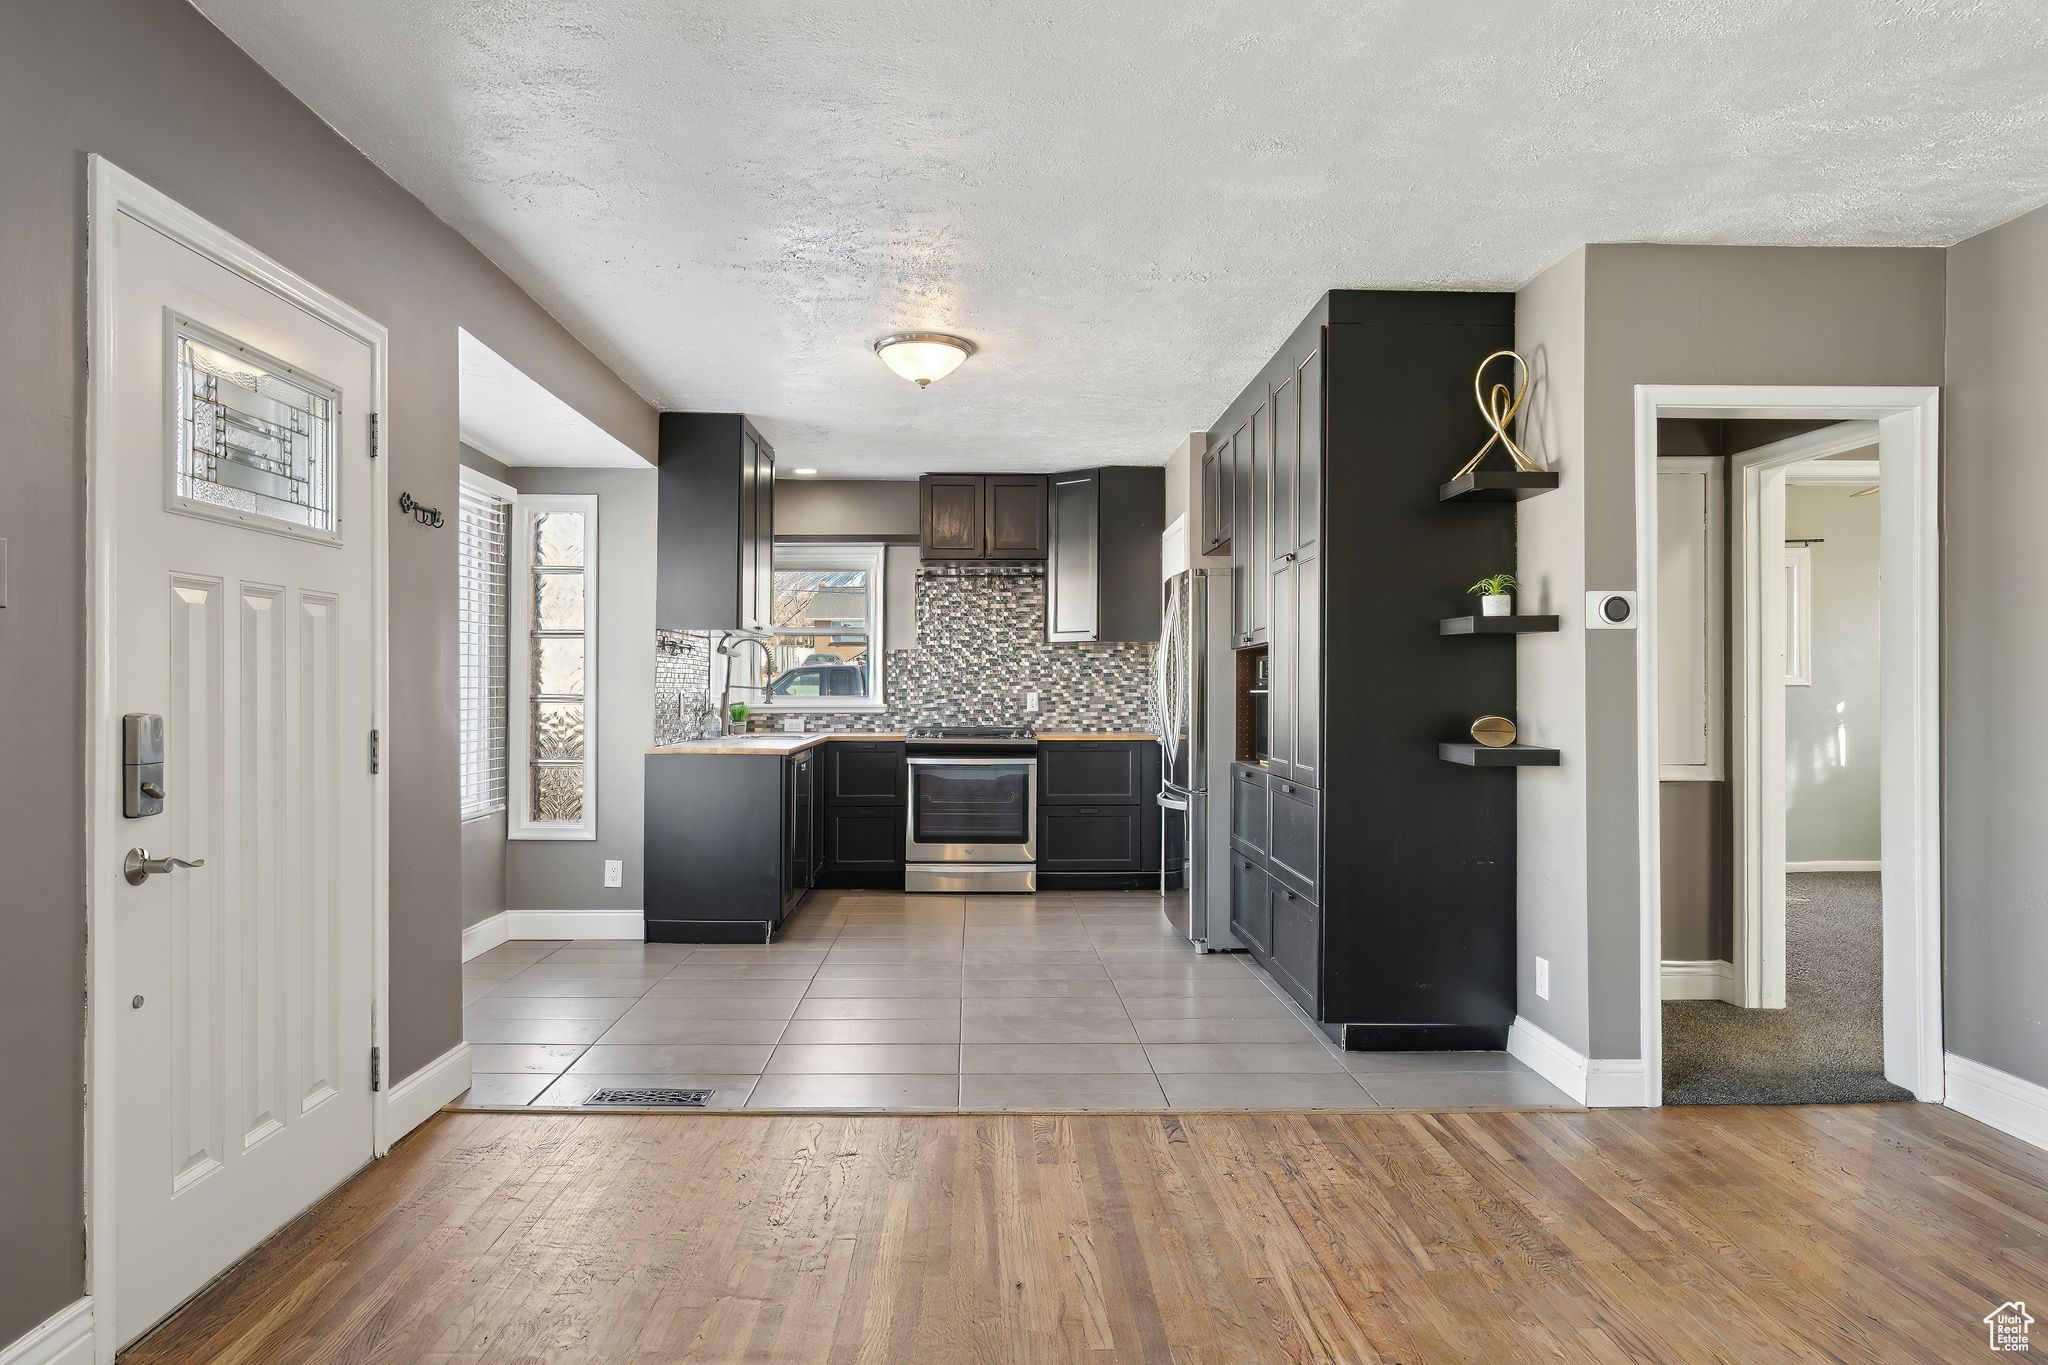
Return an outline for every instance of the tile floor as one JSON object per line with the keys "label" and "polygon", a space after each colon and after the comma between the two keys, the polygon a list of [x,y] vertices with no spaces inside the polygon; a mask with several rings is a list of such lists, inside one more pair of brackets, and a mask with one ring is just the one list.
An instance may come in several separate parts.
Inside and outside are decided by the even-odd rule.
{"label": "tile floor", "polygon": [[474,1083],[458,1105],[578,1108],[599,1087],[669,1086],[711,1089],[713,1107],[938,1110],[1571,1107],[1570,1099],[1504,1053],[1345,1053],[1334,1047],[1245,955],[1198,955],[1167,926],[1154,893],[1057,893],[998,898],[822,890],[812,896],[774,945],[664,945],[593,941],[505,943],[465,965],[465,1016]]}

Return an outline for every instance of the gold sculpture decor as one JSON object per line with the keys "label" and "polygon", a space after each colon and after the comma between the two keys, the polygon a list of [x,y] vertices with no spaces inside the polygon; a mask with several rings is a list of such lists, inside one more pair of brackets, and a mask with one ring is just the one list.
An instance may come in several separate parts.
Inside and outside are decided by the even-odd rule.
{"label": "gold sculpture decor", "polygon": [[[1452,476],[1453,482],[1473,472],[1497,443],[1509,454],[1519,472],[1544,472],[1542,466],[1527,455],[1510,436],[1509,425],[1523,404],[1529,388],[1530,367],[1519,354],[1511,350],[1499,350],[1481,360],[1474,376],[1474,395],[1482,414],[1494,432],[1473,457]],[[1515,385],[1495,381],[1488,389],[1485,378],[1489,367],[1502,360],[1511,362],[1510,373]]]}
{"label": "gold sculpture decor", "polygon": [[1518,731],[1513,721],[1501,716],[1484,716],[1473,722],[1470,732],[1474,740],[1482,746],[1496,748],[1509,746],[1515,742]]}

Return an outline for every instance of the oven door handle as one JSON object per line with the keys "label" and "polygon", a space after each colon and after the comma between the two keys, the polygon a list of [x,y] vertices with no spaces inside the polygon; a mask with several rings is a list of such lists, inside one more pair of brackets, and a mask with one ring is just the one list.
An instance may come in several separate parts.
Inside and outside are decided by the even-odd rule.
{"label": "oven door handle", "polygon": [[909,766],[916,767],[949,766],[988,766],[1035,767],[1035,757],[973,757],[911,756],[906,759]]}

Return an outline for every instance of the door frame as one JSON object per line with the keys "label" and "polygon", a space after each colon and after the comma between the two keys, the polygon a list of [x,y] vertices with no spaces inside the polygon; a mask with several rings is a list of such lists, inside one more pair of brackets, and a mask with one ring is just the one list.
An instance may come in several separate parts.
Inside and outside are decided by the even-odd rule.
{"label": "door frame", "polygon": [[1656,425],[1658,418],[1874,420],[1888,504],[1880,560],[1889,590],[1882,608],[1887,647],[1881,662],[1883,849],[1886,877],[1884,968],[1886,1077],[1928,1102],[1944,1098],[1941,941],[1940,404],[1937,386],[1637,385],[1635,389],[1635,566],[1640,610],[1636,644],[1639,1035],[1644,1063],[1644,1105],[1662,1104],[1661,919],[1661,803],[1657,747],[1657,589]]}
{"label": "door frame", "polygon": [[1784,758],[1786,710],[1780,644],[1785,634],[1781,600],[1766,587],[1779,579],[1775,564],[1765,563],[1770,547],[1784,543],[1785,489],[1789,484],[1878,483],[1878,462],[1828,460],[1832,456],[1878,443],[1880,435],[1876,421],[1855,421],[1804,433],[1731,456],[1733,563],[1737,585],[1730,634],[1734,649],[1734,750],[1730,776],[1733,813],[1734,983],[1740,1005],[1749,1009],[1785,1007],[1786,938],[1784,885],[1787,800]]}
{"label": "door frame", "polygon": [[[115,922],[116,869],[97,855],[97,838],[119,816],[119,791],[110,766],[118,761],[112,670],[114,561],[111,511],[98,491],[111,484],[114,453],[102,435],[110,430],[117,397],[105,364],[97,363],[103,347],[116,344],[114,284],[119,266],[113,234],[99,228],[122,213],[372,348],[372,390],[365,410],[380,418],[379,447],[389,449],[390,424],[380,420],[387,407],[389,340],[384,326],[99,155],[87,160],[86,631],[87,716],[84,737],[87,959],[86,969],[85,1208],[88,1295],[108,1315],[116,1301],[113,1231],[117,1215],[117,1059],[113,1007],[101,1008],[101,987],[118,979]],[[389,1058],[389,779],[372,780],[372,1044]],[[388,459],[368,460],[372,497],[372,723],[381,731],[389,727],[389,576]],[[373,1159],[388,1152],[387,1087],[372,1095],[370,1149]],[[109,1330],[94,1333],[97,1360],[112,1365],[118,1343],[109,1319]]]}

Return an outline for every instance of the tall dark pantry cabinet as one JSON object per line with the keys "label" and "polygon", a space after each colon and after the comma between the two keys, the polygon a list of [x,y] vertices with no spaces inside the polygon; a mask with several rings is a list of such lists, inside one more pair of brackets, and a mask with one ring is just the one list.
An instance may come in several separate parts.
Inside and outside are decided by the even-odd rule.
{"label": "tall dark pantry cabinet", "polygon": [[1515,713],[1513,646],[1439,634],[1437,620],[1466,610],[1465,586],[1515,565],[1513,503],[1439,501],[1439,486],[1491,433],[1473,398],[1473,373],[1484,356],[1514,344],[1512,294],[1331,291],[1208,433],[1206,549],[1232,555],[1234,638],[1241,698],[1265,655],[1267,721],[1262,752],[1250,724],[1241,725],[1231,793],[1231,916],[1241,941],[1324,1028],[1354,1049],[1502,1048],[1515,1008],[1515,777],[1512,769],[1481,770],[1442,761],[1437,744],[1464,738],[1479,715]]}

